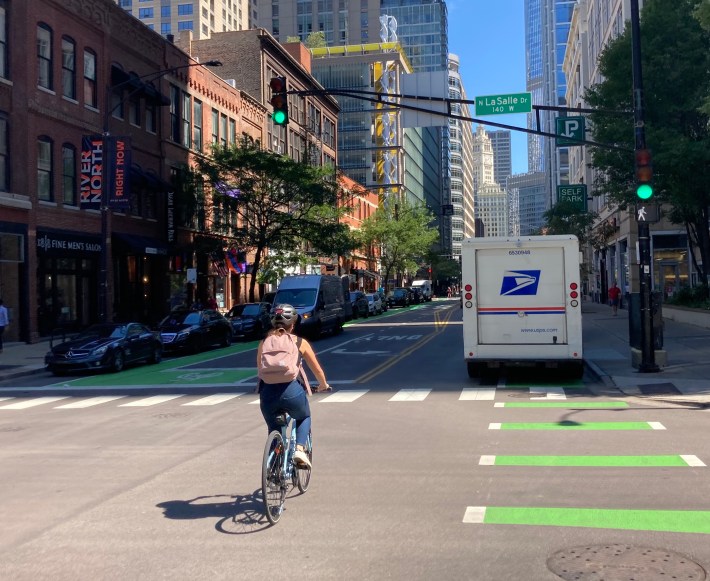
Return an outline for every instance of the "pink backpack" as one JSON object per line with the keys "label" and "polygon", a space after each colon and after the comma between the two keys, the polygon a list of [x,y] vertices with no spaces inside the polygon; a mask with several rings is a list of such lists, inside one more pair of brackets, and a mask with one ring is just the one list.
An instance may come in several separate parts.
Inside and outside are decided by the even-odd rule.
{"label": "pink backpack", "polygon": [[300,353],[295,339],[282,329],[277,332],[268,335],[262,344],[261,358],[259,362],[258,377],[267,384],[286,383],[291,382],[299,376],[300,368]]}

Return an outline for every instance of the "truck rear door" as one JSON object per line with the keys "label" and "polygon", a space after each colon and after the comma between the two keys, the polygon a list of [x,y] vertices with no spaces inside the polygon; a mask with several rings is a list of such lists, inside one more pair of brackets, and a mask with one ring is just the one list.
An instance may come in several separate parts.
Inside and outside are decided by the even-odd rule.
{"label": "truck rear door", "polygon": [[557,247],[539,247],[529,246],[521,248],[482,248],[476,250],[476,270],[478,339],[480,344],[567,344],[564,249]]}

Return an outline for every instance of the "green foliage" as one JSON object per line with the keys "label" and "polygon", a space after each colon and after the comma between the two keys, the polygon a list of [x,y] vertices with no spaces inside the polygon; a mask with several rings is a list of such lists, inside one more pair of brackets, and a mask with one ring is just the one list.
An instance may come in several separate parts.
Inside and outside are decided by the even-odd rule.
{"label": "green foliage", "polygon": [[[641,39],[646,143],[653,156],[654,178],[654,199],[671,205],[669,217],[674,223],[684,224],[691,237],[691,243],[699,249],[702,260],[702,279],[710,273],[710,237],[708,233],[710,190],[707,185],[710,165],[710,118],[704,105],[710,93],[710,31],[702,28],[696,14],[705,15],[705,0],[646,0],[641,16]],[[635,203],[634,164],[633,150],[635,144],[632,114],[615,114],[609,111],[632,110],[631,33],[628,25],[626,30],[605,48],[599,60],[599,74],[605,80],[586,91],[587,102],[598,111],[590,115],[594,140],[603,143],[612,143],[629,148],[628,152],[598,148],[592,151],[593,165],[601,171],[596,184],[596,195],[606,194],[623,209]]]}
{"label": "green foliage", "polygon": [[193,198],[205,200],[204,216],[219,217],[228,222],[232,244],[239,248],[253,252],[253,267],[258,276],[251,279],[250,300],[254,298],[254,288],[267,252],[290,255],[301,251],[306,245],[311,252],[326,255],[341,253],[352,247],[353,241],[348,227],[339,221],[342,210],[342,193],[336,176],[332,170],[316,167],[262,149],[245,139],[240,144],[230,147],[215,146],[210,157],[199,158],[191,181]]}
{"label": "green foliage", "polygon": [[554,235],[569,234],[575,235],[579,240],[581,245],[589,241],[591,236],[592,226],[597,216],[593,213],[581,211],[575,204],[568,202],[559,202],[543,214],[546,224],[544,230],[546,234]]}
{"label": "green foliage", "polygon": [[710,309],[710,298],[708,286],[704,285],[693,287],[683,287],[666,300],[667,303],[672,305],[683,306],[691,308]]}
{"label": "green foliage", "polygon": [[438,231],[432,227],[433,215],[422,205],[410,205],[405,199],[395,203],[393,196],[375,214],[364,220],[356,236],[360,246],[367,247],[375,246],[381,250],[380,261],[385,272],[384,280],[388,280],[391,274],[399,272],[416,272],[419,262],[427,253],[432,244],[438,239]]}
{"label": "green foliage", "polygon": [[311,32],[306,39],[305,46],[310,49],[315,48],[321,48],[327,46],[327,43],[324,31],[318,31],[314,32]]}
{"label": "green foliage", "polygon": [[287,36],[286,41],[286,43],[291,43],[300,42],[300,37],[298,36]]}

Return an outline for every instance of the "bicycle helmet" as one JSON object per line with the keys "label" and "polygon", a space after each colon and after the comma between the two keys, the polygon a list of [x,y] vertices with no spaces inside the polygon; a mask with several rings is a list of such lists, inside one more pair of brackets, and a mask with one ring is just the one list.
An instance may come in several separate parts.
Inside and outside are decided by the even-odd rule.
{"label": "bicycle helmet", "polygon": [[274,309],[271,316],[272,325],[276,328],[284,328],[289,327],[296,322],[298,315],[297,311],[292,305],[286,304],[278,304]]}

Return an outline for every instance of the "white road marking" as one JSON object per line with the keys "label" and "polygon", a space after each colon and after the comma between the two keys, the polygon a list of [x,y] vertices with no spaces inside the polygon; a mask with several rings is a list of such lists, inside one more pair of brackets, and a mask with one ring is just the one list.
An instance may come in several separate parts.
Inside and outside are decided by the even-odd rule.
{"label": "white road marking", "polygon": [[332,394],[319,401],[319,403],[349,403],[354,401],[367,393],[370,389],[362,389],[360,390],[342,390]]}
{"label": "white road marking", "polygon": [[86,399],[55,407],[55,409],[82,409],[105,403],[126,397],[123,394],[118,396],[99,396]]}
{"label": "white road marking", "polygon": [[505,403],[503,402],[495,402],[494,405],[494,407],[496,407],[500,408],[505,407]]}
{"label": "white road marking", "polygon": [[15,399],[12,397],[0,397],[0,401],[3,401]]}
{"label": "white road marking", "polygon": [[260,398],[253,401],[249,402],[250,405],[260,404]]}
{"label": "white road marking", "polygon": [[163,403],[177,398],[184,397],[185,394],[177,394],[173,395],[158,395],[138,400],[119,405],[118,407],[146,407]]}
{"label": "white road marking", "polygon": [[486,510],[486,506],[480,506],[478,507],[467,507],[463,519],[462,523],[479,524],[483,524],[485,519]]}
{"label": "white road marking", "polygon": [[496,457],[495,455],[482,455],[479,461],[479,465],[495,465],[495,461]]}
{"label": "white road marking", "polygon": [[489,423],[489,429],[492,430],[500,430],[502,424],[500,423]]}
{"label": "white road marking", "polygon": [[431,391],[431,389],[402,389],[389,399],[389,401],[423,401],[428,395]]}
{"label": "white road marking", "polygon": [[70,396],[58,396],[54,397],[43,397],[20,401],[12,404],[5,405],[0,407],[0,409],[16,410],[29,408],[57,401],[68,398]]}
{"label": "white road marking", "polygon": [[666,428],[659,422],[647,422],[650,427],[654,430],[665,430]]}
{"label": "white road marking", "polygon": [[496,388],[464,388],[460,395],[459,400],[475,400],[479,401],[488,400],[486,401],[494,400],[495,396]]}
{"label": "white road marking", "polygon": [[243,393],[237,393],[233,394],[216,394],[201,398],[187,403],[181,404],[183,406],[208,406],[220,404],[245,394]]}
{"label": "white road marking", "polygon": [[689,466],[696,467],[702,467],[707,465],[701,461],[697,456],[693,455],[681,455],[681,457]]}
{"label": "white road marking", "polygon": [[558,400],[562,400],[567,399],[563,388],[549,387],[530,387],[531,400],[551,399]]}

